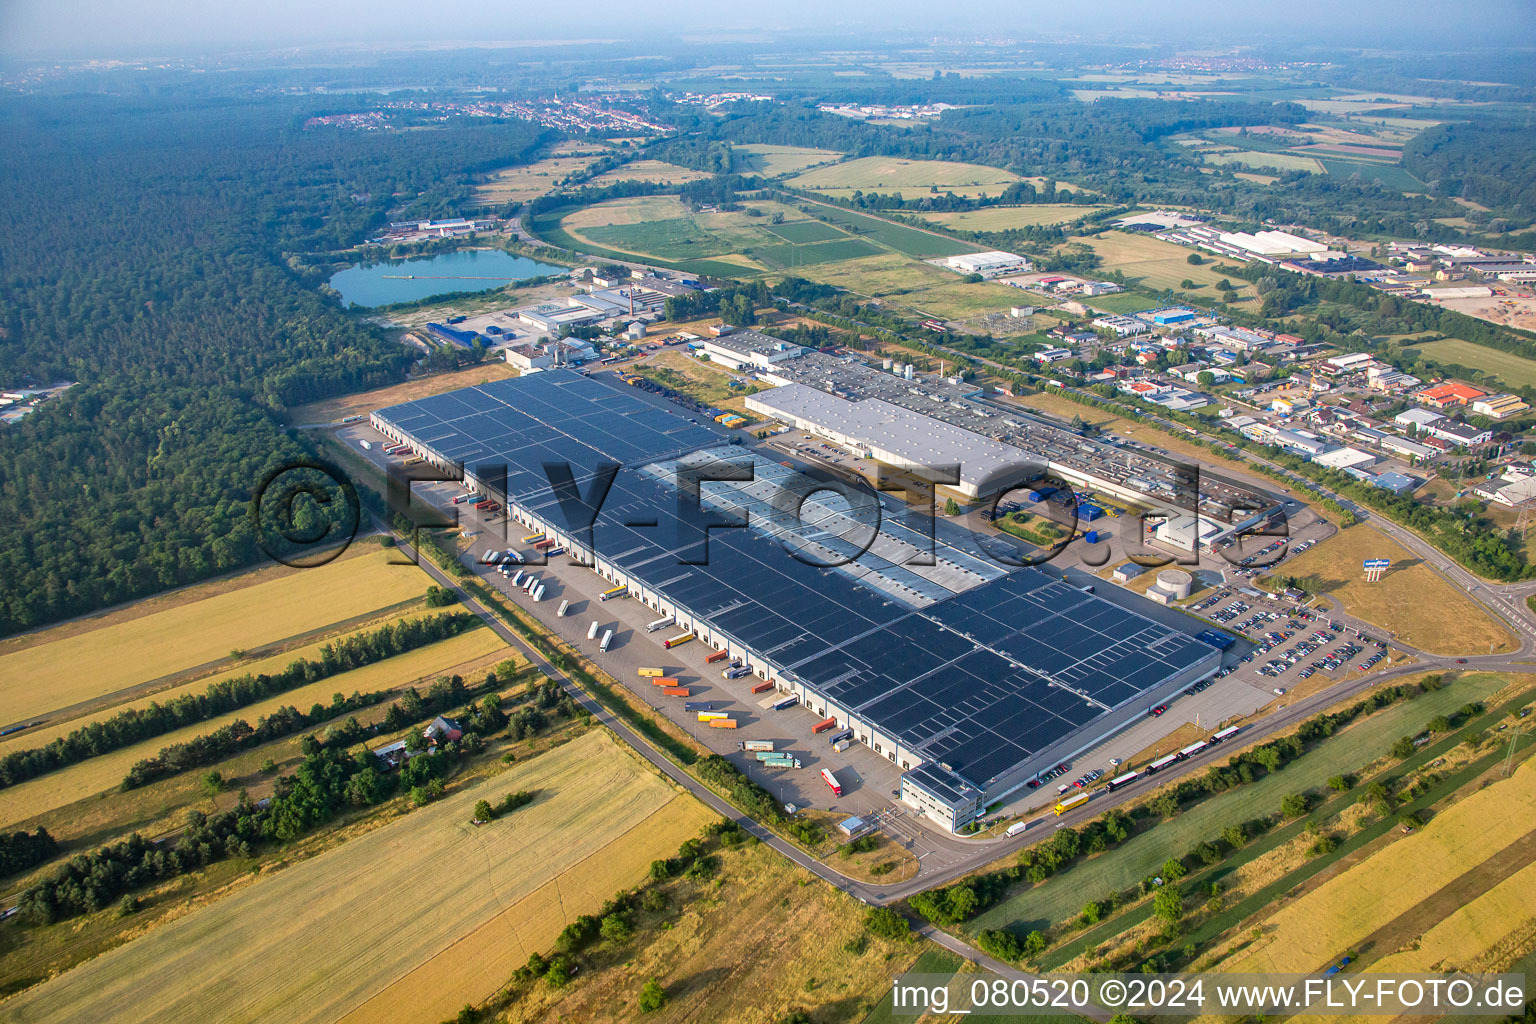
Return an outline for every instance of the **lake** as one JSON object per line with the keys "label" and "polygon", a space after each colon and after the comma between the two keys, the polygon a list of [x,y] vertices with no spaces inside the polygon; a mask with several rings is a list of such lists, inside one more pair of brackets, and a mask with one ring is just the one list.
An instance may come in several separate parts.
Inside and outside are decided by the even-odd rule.
{"label": "lake", "polygon": [[564,272],[569,268],[550,264],[498,250],[466,250],[413,259],[355,266],[336,273],[328,283],[341,294],[345,306],[373,307],[423,299],[435,295],[452,292],[486,291],[504,286],[510,282]]}

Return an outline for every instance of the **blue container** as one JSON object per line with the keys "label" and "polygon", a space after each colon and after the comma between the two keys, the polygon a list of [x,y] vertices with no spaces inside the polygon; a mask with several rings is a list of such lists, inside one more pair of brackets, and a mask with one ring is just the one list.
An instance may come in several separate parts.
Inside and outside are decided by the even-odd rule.
{"label": "blue container", "polygon": [[1096,544],[1099,540],[1099,533],[1095,530],[1089,530],[1084,535],[1084,539],[1087,544]]}
{"label": "blue container", "polygon": [[1028,494],[1028,498],[1030,502],[1039,502],[1050,496],[1056,492],[1057,488],[1053,487],[1044,487],[1037,490],[1031,490]]}
{"label": "blue container", "polygon": [[1085,521],[1090,522],[1102,517],[1104,514],[1102,509],[1095,505],[1085,502],[1079,502],[1077,508],[1078,516]]}

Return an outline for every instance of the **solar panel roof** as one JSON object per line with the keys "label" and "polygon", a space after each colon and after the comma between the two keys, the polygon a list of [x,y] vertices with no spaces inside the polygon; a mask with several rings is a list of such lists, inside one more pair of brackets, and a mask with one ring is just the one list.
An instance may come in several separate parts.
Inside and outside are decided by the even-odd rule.
{"label": "solar panel roof", "polygon": [[604,459],[623,463],[591,534],[596,553],[846,710],[930,761],[940,762],[980,787],[1109,710],[1211,655],[1210,646],[1033,568],[1019,569],[919,610],[895,600],[835,569],[806,564],[762,531],[732,527],[730,516],[691,505],[646,464],[721,441],[720,435],[622,389],[570,371],[556,371],[486,384],[385,409],[378,415],[445,457],[468,463],[507,461],[507,499],[567,533],[571,528],[541,465],[552,459],[568,459],[579,481]]}

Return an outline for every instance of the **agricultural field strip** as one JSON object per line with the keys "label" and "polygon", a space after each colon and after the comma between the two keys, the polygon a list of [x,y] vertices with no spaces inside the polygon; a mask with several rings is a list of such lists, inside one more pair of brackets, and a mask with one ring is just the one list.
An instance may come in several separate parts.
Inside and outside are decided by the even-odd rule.
{"label": "agricultural field strip", "polygon": [[796,176],[789,183],[798,188],[811,189],[861,188],[866,191],[884,191],[890,188],[935,187],[942,191],[964,188],[991,188],[999,192],[1008,185],[1024,179],[1008,171],[984,165],[940,160],[916,160],[888,157],[863,157],[817,168]]}
{"label": "agricultural field strip", "polygon": [[1531,893],[1536,890],[1536,864],[1528,861],[1524,867],[1484,889],[1474,898],[1440,915],[1429,929],[1423,931],[1411,948],[1391,952],[1365,967],[1368,973],[1411,973],[1456,967],[1473,970],[1504,969],[1503,964],[1487,965],[1477,962],[1512,937],[1529,930],[1533,922]]}
{"label": "agricultural field strip", "polygon": [[[1227,876],[1242,866],[1275,851],[1304,832],[1309,824],[1326,822],[1359,800],[1355,791],[1327,800],[1302,817],[1285,824],[1256,839],[1213,867],[1195,871],[1183,884],[1196,886]],[[1150,916],[1151,903],[1143,903],[1123,913],[1111,917],[1060,946],[1045,958],[1041,966],[1047,969],[1059,967],[1083,952],[1124,931]],[[1356,790],[1376,779],[1400,778],[1434,760],[1478,730],[1487,726],[1527,699],[1523,697],[1474,721],[1464,728],[1420,749],[1412,759],[1387,768],[1371,779],[1359,780]],[[1488,758],[1445,779],[1417,802],[1430,806],[1486,770],[1495,758]],[[1353,837],[1331,857],[1320,859],[1304,866],[1298,875],[1288,875],[1266,887],[1277,892],[1288,891],[1322,867],[1342,858],[1361,844]],[[1264,902],[1256,894],[1246,899],[1260,905]],[[1233,911],[1243,911],[1240,903]]]}
{"label": "agricultural field strip", "polygon": [[143,682],[227,657],[232,649],[248,649],[296,636],[314,628],[316,621],[339,622],[422,595],[429,581],[418,568],[388,564],[389,552],[381,550],[357,556],[83,633],[0,656],[0,722],[20,721],[126,689]]}
{"label": "agricultural field strip", "polygon": [[1536,864],[1536,827],[1449,881],[1443,886],[1353,944],[1368,958],[1385,948],[1384,943],[1409,937],[1417,938],[1422,931],[1424,922],[1443,922],[1460,908],[1474,902]]}
{"label": "agricultural field strip", "polygon": [[367,612],[344,622],[335,622],[323,627],[244,651],[245,658],[237,663],[227,657],[144,682],[48,714],[46,726],[16,733],[0,739],[0,756],[14,749],[42,746],[81,727],[109,717],[130,707],[141,708],[157,701],[163,704],[185,694],[202,693],[212,682],[233,677],[279,671],[298,657],[316,657],[323,644],[417,614],[429,614],[420,605],[420,598],[409,598],[392,606]]}
{"label": "agricultural field strip", "polygon": [[[685,840],[696,836],[715,816],[707,807],[680,794],[575,867],[552,878],[480,926],[459,937],[424,962],[394,980],[341,1019],[346,1024],[417,1024],[420,1020],[449,1019],[463,1004],[464,992],[473,993],[476,999],[486,998],[499,989],[532,952],[547,952],[574,913],[594,911],[618,890],[644,874],[650,862],[670,853]],[[645,842],[627,842],[640,828],[645,828]]]}
{"label": "agricultural field strip", "polygon": [[741,158],[746,170],[768,177],[774,177],[798,173],[810,167],[842,158],[844,154],[837,151],[767,144],[744,144],[733,146],[733,158]]}
{"label": "agricultural field strip", "polygon": [[1315,969],[1358,939],[1434,893],[1457,876],[1483,862],[1530,831],[1530,822],[1536,818],[1536,766],[1525,762],[1511,778],[1470,795],[1437,814],[1425,828],[1394,843],[1270,915],[1264,937],[1230,960],[1229,969],[1241,971],[1302,971]]}
{"label": "agricultural field strip", "polygon": [[[1357,769],[1362,761],[1385,748],[1398,736],[1417,729],[1437,714],[1448,713],[1468,701],[1482,699],[1503,685],[1496,676],[1471,676],[1456,681],[1439,690],[1392,706],[1349,727],[1284,769],[1249,784],[1205,800],[1112,851],[1079,864],[1042,885],[1029,888],[975,917],[967,926],[969,933],[1008,926],[1036,928],[1064,921],[1076,914],[1086,900],[1131,887],[1157,869],[1169,855],[1183,853],[1229,824],[1274,812],[1285,794],[1324,786],[1329,776]],[[1352,738],[1346,743],[1335,742],[1344,735]]]}
{"label": "agricultural field strip", "polygon": [[316,702],[328,704],[333,693],[367,692],[394,688],[412,682],[421,681],[505,646],[491,630],[480,625],[458,636],[304,686],[247,707],[87,760],[0,791],[0,826],[12,825],[117,787],[135,763],[172,744],[187,742],[241,718],[254,725],[258,719],[282,706],[292,705],[305,712]]}
{"label": "agricultural field strip", "polygon": [[[622,861],[625,869],[585,889],[611,892],[635,882],[651,858],[669,855],[700,823],[689,814],[669,815],[687,828],[667,828],[665,809],[684,799],[604,732],[593,731],[493,778],[475,784],[313,858],[265,877],[13,998],[3,1008],[11,1021],[201,1022],[219,1017],[244,1021],[327,1022],[335,1020],[554,879],[590,860],[601,870]],[[495,985],[574,915],[593,907],[559,907],[559,922],[534,922],[529,945],[486,953],[500,958]],[[515,790],[537,791],[540,797],[504,820],[477,828],[468,822],[474,802]],[[491,993],[456,989],[456,978],[445,978],[423,995],[433,1000],[446,987],[457,1005]],[[411,1006],[399,1013],[423,1019]]]}

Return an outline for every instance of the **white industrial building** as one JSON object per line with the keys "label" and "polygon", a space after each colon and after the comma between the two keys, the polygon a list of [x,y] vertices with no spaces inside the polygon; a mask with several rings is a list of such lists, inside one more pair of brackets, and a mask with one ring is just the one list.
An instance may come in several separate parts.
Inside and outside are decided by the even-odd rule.
{"label": "white industrial building", "polygon": [[984,277],[993,277],[1017,273],[1026,273],[1032,268],[1027,258],[1003,251],[988,251],[988,252],[965,254],[950,257],[942,261],[944,265],[957,272],[965,274],[978,274]]}
{"label": "white industrial building", "polygon": [[1313,461],[1320,465],[1342,470],[1351,469],[1363,469],[1375,464],[1379,460],[1373,455],[1351,447],[1343,447],[1314,456]]}
{"label": "white industrial building", "polygon": [[1224,532],[1221,524],[1201,516],[1186,513],[1166,517],[1153,531],[1154,538],[1160,543],[1179,550],[1193,552],[1199,547],[1207,547]]}
{"label": "white industrial building", "polygon": [[1017,483],[1008,473],[1022,471],[1026,457],[1020,449],[873,397],[853,402],[797,382],[748,396],[744,401],[748,410],[829,439],[861,457],[873,458],[898,468],[913,469],[959,465],[959,482],[952,488],[972,498],[1002,489],[1004,479]]}
{"label": "white industrial building", "polygon": [[591,361],[597,358],[598,354],[594,346],[576,337],[539,343],[530,343],[510,346],[504,349],[504,358],[507,363],[526,373],[562,365],[568,366]]}
{"label": "white industrial building", "polygon": [[699,348],[712,360],[734,370],[747,369],[766,370],[777,363],[798,358],[806,351],[803,347],[754,332],[744,332],[739,334],[731,333],[703,340]]}
{"label": "white industrial building", "polygon": [[1219,235],[1219,241],[1254,254],[1270,256],[1297,254],[1313,254],[1327,252],[1327,246],[1296,235],[1281,231],[1267,230],[1254,233],[1223,233]]}
{"label": "white industrial building", "polygon": [[1325,372],[1352,372],[1367,368],[1375,363],[1373,359],[1368,353],[1358,352],[1345,354],[1329,358],[1325,362]]}
{"label": "white industrial building", "polygon": [[1405,428],[1426,428],[1445,418],[1442,414],[1427,409],[1411,408],[1394,416],[1394,423]]}
{"label": "white industrial building", "polygon": [[1132,317],[1120,315],[1110,315],[1097,318],[1093,322],[1093,326],[1098,329],[1111,331],[1120,337],[1142,333],[1149,330],[1149,326],[1145,321]]}

